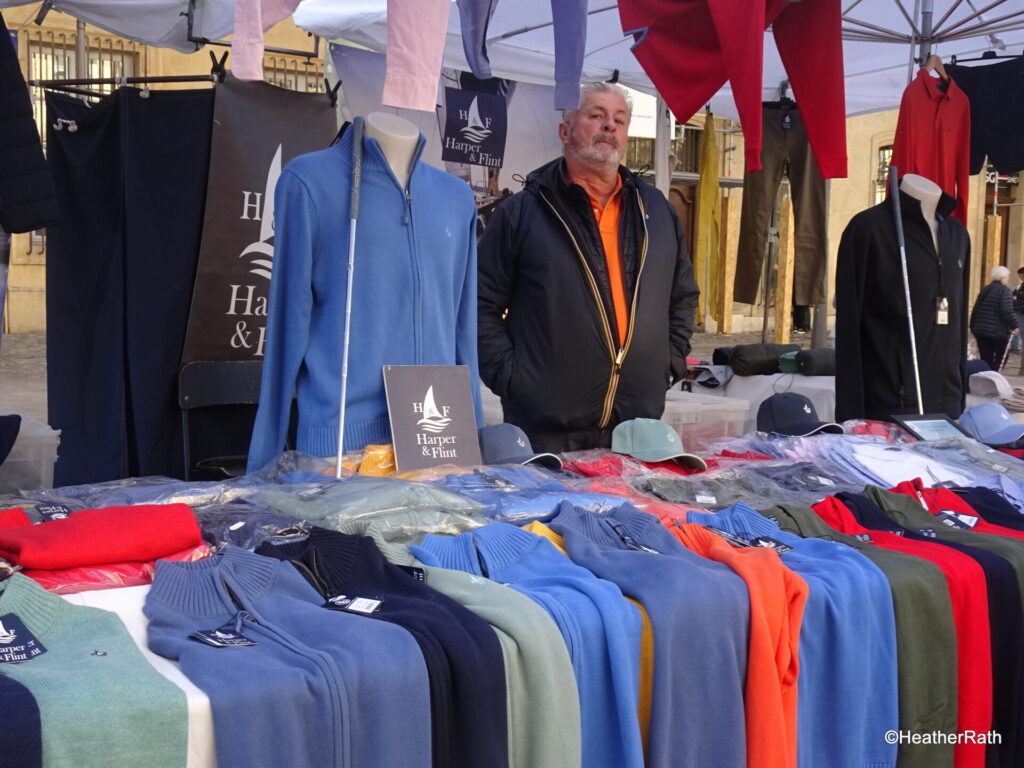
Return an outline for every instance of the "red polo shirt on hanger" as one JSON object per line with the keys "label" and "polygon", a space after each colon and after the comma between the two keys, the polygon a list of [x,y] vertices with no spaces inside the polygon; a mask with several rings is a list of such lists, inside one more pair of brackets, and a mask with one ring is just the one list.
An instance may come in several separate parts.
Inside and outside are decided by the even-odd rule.
{"label": "red polo shirt on hanger", "polygon": [[897,167],[899,175],[911,173],[925,177],[939,185],[945,193],[958,199],[953,214],[966,225],[967,221],[968,186],[970,150],[970,106],[967,96],[952,80],[945,82],[930,75],[928,71],[921,70],[905,90],[902,98],[891,162]]}

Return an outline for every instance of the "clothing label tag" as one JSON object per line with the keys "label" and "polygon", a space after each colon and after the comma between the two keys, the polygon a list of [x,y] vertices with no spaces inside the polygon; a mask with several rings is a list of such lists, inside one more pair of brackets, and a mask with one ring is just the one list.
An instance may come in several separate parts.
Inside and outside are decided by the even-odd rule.
{"label": "clothing label tag", "polygon": [[717,499],[714,495],[704,494],[696,494],[696,502],[700,504],[717,504]]}
{"label": "clothing label tag", "polygon": [[399,568],[409,574],[416,580],[422,583],[425,583],[425,570],[422,568],[411,566],[400,565]]}
{"label": "clothing label tag", "polygon": [[660,554],[657,550],[645,546],[636,541],[621,524],[609,523],[612,529],[629,549],[651,553]]}
{"label": "clothing label tag", "polygon": [[0,664],[7,663],[21,663],[29,661],[45,653],[46,649],[27,628],[16,614],[8,613],[0,618]]}
{"label": "clothing label tag", "polygon": [[997,472],[1006,472],[1010,469],[1007,466],[999,464],[992,465],[992,469]]}
{"label": "clothing label tag", "polygon": [[947,299],[944,297],[938,297],[936,300],[936,325],[949,325],[949,307]]}
{"label": "clothing label tag", "polygon": [[770,521],[776,525],[781,527],[778,518],[774,515],[770,513],[766,512],[762,512],[763,516]]}
{"label": "clothing label tag", "polygon": [[775,539],[768,537],[761,536],[756,538],[751,541],[751,545],[758,547],[769,548],[774,548],[779,555],[792,551],[794,548]]}
{"label": "clothing label tag", "polygon": [[346,595],[341,594],[329,597],[323,606],[332,610],[342,610],[369,615],[379,610],[383,600],[358,597],[350,597]]}
{"label": "clothing label tag", "polygon": [[326,486],[319,486],[297,493],[297,497],[305,501],[316,497],[322,494],[326,491]]}
{"label": "clothing label tag", "polygon": [[872,543],[873,540],[870,534],[864,533],[859,533],[857,534],[853,534],[853,537],[860,541],[864,543]]}
{"label": "clothing label tag", "polygon": [[713,529],[715,533],[734,546],[739,547],[748,547],[752,546],[750,542],[728,532],[716,529]]}
{"label": "clothing label tag", "polygon": [[836,484],[832,480],[826,477],[822,476],[817,476],[817,480],[823,485],[827,487],[832,487]]}
{"label": "clothing label tag", "polygon": [[949,510],[943,510],[935,515],[936,518],[951,527],[965,530],[969,530],[975,526],[979,519],[977,516],[961,513],[957,513]]}
{"label": "clothing label tag", "polygon": [[240,611],[233,620],[229,621],[217,629],[209,630],[198,630],[192,633],[189,637],[214,647],[225,647],[256,646],[256,642],[241,634],[242,626],[249,615],[246,611]]}
{"label": "clothing label tag", "polygon": [[58,504],[52,505],[40,505],[35,508],[40,515],[42,522],[49,522],[55,520],[63,519],[69,516],[73,513],[72,509],[66,505]]}
{"label": "clothing label tag", "polygon": [[917,529],[919,534],[928,538],[937,538],[937,533],[935,529],[929,528],[925,528],[921,529]]}

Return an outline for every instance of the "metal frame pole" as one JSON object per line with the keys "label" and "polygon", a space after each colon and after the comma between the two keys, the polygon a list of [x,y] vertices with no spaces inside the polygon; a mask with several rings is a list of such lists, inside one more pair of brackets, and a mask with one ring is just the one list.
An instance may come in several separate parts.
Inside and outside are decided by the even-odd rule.
{"label": "metal frame pole", "polygon": [[915,332],[909,282],[904,232],[902,221],[896,165],[889,165],[890,198],[893,202],[893,208],[898,247],[900,254],[904,292],[908,321],[908,328],[911,350],[918,409],[920,415],[924,415],[924,410]]}

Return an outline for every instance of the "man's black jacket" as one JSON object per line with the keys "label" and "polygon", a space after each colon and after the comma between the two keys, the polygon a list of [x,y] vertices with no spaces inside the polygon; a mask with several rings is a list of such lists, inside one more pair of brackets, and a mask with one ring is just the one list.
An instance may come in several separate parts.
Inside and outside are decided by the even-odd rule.
{"label": "man's black jacket", "polygon": [[1014,309],[1011,290],[999,281],[993,281],[983,288],[976,301],[970,316],[970,329],[976,337],[1004,339],[1017,327],[1017,318]]}
{"label": "man's black jacket", "polygon": [[[836,276],[836,421],[861,418],[889,421],[892,414],[917,412],[917,399],[905,295],[892,199],[855,215],[844,232],[839,246]],[[970,241],[965,226],[950,214],[957,201],[945,194],[939,202],[938,252],[918,200],[901,191],[900,198],[918,361],[925,413],[945,413],[955,419],[962,413],[965,399],[967,330],[966,312],[969,269]],[[948,324],[938,325],[936,299],[944,296],[948,303]]]}
{"label": "man's black jacket", "polygon": [[620,345],[604,251],[587,193],[565,179],[564,160],[558,159],[530,173],[525,189],[499,206],[483,235],[479,247],[479,352],[481,377],[502,400],[505,419],[525,429],[537,450],[568,450],[607,444],[608,430],[620,422],[638,417],[659,418],[663,411],[667,386],[685,373],[699,292],[677,215],[661,193],[621,167],[622,183],[619,241],[630,320],[625,344]]}

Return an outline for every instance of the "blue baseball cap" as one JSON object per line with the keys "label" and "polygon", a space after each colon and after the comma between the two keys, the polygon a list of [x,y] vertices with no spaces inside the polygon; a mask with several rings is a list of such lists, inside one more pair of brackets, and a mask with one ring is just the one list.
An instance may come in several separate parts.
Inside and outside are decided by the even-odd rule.
{"label": "blue baseball cap", "polygon": [[990,445],[1004,445],[1015,442],[1024,435],[1024,425],[1017,424],[1005,407],[998,403],[990,402],[981,404],[967,410],[959,419],[959,424],[978,441]]}
{"label": "blue baseball cap", "polygon": [[509,422],[481,427],[478,432],[482,459],[485,464],[493,465],[502,464],[521,464],[536,463],[551,469],[562,469],[563,465],[561,460],[557,455],[550,453],[535,453],[527,434],[519,427]]}
{"label": "blue baseball cap", "polygon": [[613,430],[611,448],[613,452],[629,455],[641,461],[650,462],[674,461],[682,465],[702,470],[707,470],[707,463],[698,456],[685,452],[680,435],[672,426],[660,420],[644,418],[637,418],[619,423]]}
{"label": "blue baseball cap", "polygon": [[757,418],[757,431],[793,436],[809,436],[822,432],[840,434],[844,433],[843,427],[837,423],[821,421],[811,401],[804,395],[794,392],[775,393],[762,402],[759,408]]}

